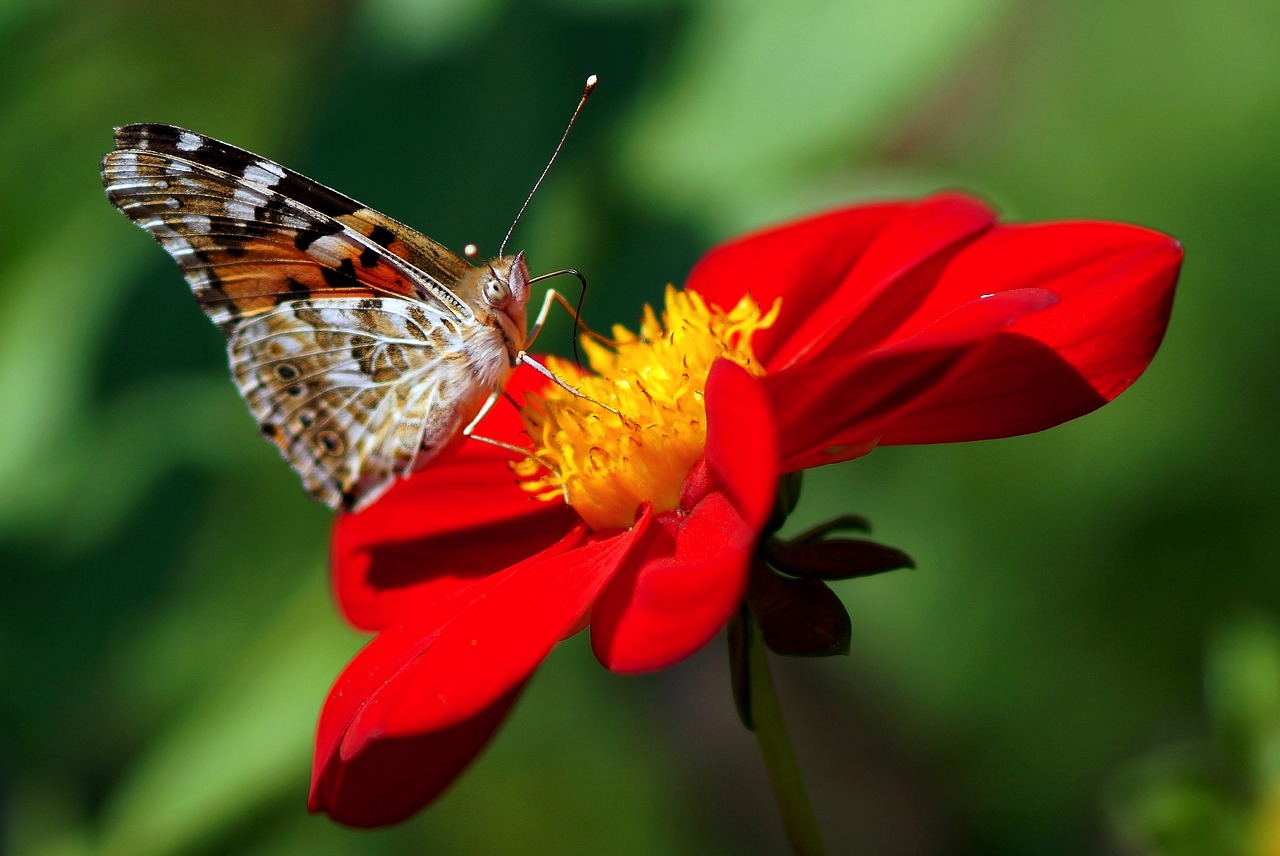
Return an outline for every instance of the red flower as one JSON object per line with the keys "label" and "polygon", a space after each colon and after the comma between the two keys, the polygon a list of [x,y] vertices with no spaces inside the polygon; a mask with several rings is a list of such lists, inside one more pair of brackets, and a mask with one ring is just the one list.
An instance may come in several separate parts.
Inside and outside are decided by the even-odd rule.
{"label": "red flower", "polygon": [[[1094,222],[998,226],[990,209],[964,196],[846,208],[733,241],[711,251],[692,271],[683,294],[668,294],[667,337],[647,320],[643,355],[621,357],[595,348],[592,363],[607,376],[582,378],[582,390],[630,418],[609,420],[595,402],[553,401],[554,388],[526,401],[524,422],[509,408],[498,408],[481,429],[486,436],[528,445],[527,431],[558,477],[522,485],[513,480],[504,451],[479,443],[466,444],[453,459],[411,478],[363,513],[339,517],[334,533],[333,564],[337,600],[351,624],[378,634],[342,673],[329,695],[319,722],[310,806],[350,825],[371,826],[400,821],[438,795],[489,739],[532,672],[557,641],[590,624],[594,652],[603,665],[620,673],[662,668],[687,656],[714,636],[742,602],[753,552],[772,509],[779,474],[864,454],[877,444],[933,443],[1001,437],[1041,430],[1091,411],[1120,394],[1146,367],[1164,334],[1182,254],[1177,242],[1145,228]],[[541,381],[520,371],[509,388],[518,399]],[[675,370],[656,350],[670,338]],[[591,416],[556,413],[575,405]],[[552,500],[531,501],[531,488]]]}

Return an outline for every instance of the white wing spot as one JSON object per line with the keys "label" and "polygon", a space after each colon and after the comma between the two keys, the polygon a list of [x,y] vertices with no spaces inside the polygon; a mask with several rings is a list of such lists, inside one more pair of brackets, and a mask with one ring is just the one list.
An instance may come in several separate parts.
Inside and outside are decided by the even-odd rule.
{"label": "white wing spot", "polygon": [[253,222],[256,218],[257,209],[268,204],[268,198],[250,189],[243,187],[236,187],[232,198],[224,203],[224,208],[229,217]]}
{"label": "white wing spot", "polygon": [[268,187],[275,185],[285,176],[283,169],[277,165],[266,161],[259,161],[244,168],[243,175],[246,180],[258,183]]}
{"label": "white wing spot", "polygon": [[178,235],[165,238],[164,248],[172,257],[177,258],[180,256],[191,255],[196,252],[195,248],[183,237]]}
{"label": "white wing spot", "polygon": [[244,202],[240,200],[231,199],[226,201],[223,206],[229,218],[250,221],[255,219],[256,206]]}
{"label": "white wing spot", "polygon": [[178,149],[184,151],[195,151],[202,147],[202,140],[198,135],[184,130],[180,135],[177,144]]}
{"label": "white wing spot", "polygon": [[173,197],[165,198],[165,205],[171,209],[178,209],[181,204],[178,199]]}
{"label": "white wing spot", "polygon": [[175,161],[168,164],[169,171],[173,173],[186,173],[191,171],[191,165],[181,162]]}
{"label": "white wing spot", "polygon": [[307,254],[323,263],[336,266],[349,254],[351,250],[349,242],[337,236],[327,235],[319,238],[311,243],[307,248]]}
{"label": "white wing spot", "polygon": [[182,219],[185,226],[193,232],[201,234],[208,234],[211,230],[211,222],[209,217],[204,215],[186,215]]}

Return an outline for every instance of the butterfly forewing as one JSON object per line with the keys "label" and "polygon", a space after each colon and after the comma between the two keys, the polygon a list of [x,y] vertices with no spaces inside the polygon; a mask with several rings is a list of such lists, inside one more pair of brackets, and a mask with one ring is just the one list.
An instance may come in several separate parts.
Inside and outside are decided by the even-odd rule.
{"label": "butterfly forewing", "polygon": [[477,269],[441,245],[390,218],[276,163],[191,131],[164,125],[130,125],[116,130],[116,149],[103,159],[103,178],[110,201],[146,231],[176,260],[204,311],[226,333],[234,379],[264,432],[301,476],[310,494],[334,507],[359,508],[376,499],[394,480],[425,464],[453,439],[510,372],[502,331],[476,316],[475,304],[458,297],[475,293]]}
{"label": "butterfly forewing", "polygon": [[157,240],[179,264],[202,306],[216,323],[224,324],[306,294],[336,291],[351,296],[399,295],[437,302],[461,317],[470,311],[448,287],[472,268],[466,261],[419,234],[277,164],[191,132],[165,126],[135,125],[117,131],[117,149],[104,158],[103,175],[110,201]]}

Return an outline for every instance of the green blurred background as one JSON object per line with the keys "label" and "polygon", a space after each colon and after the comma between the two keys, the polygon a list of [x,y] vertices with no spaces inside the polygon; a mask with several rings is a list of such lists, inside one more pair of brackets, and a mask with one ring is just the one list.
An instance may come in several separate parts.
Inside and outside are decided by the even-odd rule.
{"label": "green blurred background", "polygon": [[[1103,218],[1147,224],[1182,239],[1188,257],[1167,344],[1136,388],[1099,413],[1038,436],[953,447],[895,448],[810,475],[797,527],[837,510],[869,514],[881,539],[912,552],[921,568],[840,586],[855,623],[852,657],[776,664],[781,690],[821,824],[835,854],[1255,853],[1276,802],[1280,680],[1277,420],[1280,415],[1280,5],[1274,1],[798,0],[398,0],[258,2],[0,1],[0,705],[0,841],[12,854],[777,853],[785,846],[751,738],[735,723],[721,642],[663,674],[625,679],[601,670],[580,638],[556,649],[492,747],[436,806],[397,829],[359,834],[304,812],[312,727],[330,681],[363,640],[338,619],[325,588],[327,511],[308,502],[272,447],[261,441],[227,377],[222,348],[167,257],[105,202],[96,171],[114,125],[141,120],[179,123],[281,160],[456,247],[473,240],[491,254],[555,142],[587,73],[602,83],[516,237],[537,270],[578,266],[593,283],[585,317],[594,326],[630,321],[716,239],[826,205],[958,186],[983,195],[1015,219]],[[568,344],[567,323],[545,340]]]}

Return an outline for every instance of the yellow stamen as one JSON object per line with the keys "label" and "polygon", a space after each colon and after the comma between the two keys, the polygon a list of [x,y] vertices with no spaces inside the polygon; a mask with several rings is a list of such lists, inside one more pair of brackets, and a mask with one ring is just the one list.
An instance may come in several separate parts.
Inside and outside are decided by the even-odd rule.
{"label": "yellow stamen", "polygon": [[[696,292],[681,292],[668,286],[661,320],[646,305],[638,336],[619,325],[613,329],[614,348],[584,337],[583,346],[594,374],[570,381],[585,399],[551,385],[539,395],[530,394],[521,410],[526,429],[534,444],[534,456],[513,466],[525,490],[544,500],[562,496],[594,530],[631,526],[640,503],[650,501],[657,512],[677,508],[682,483],[705,446],[704,386],[712,363],[718,358],[728,358],[758,377],[765,373],[752,354],[751,336],[775,323],[781,302],[777,300],[766,314],[751,297],[745,297],[729,312],[710,306]],[[573,365],[553,358],[548,364],[561,378],[574,378]],[[627,416],[627,422],[599,405],[603,403]]]}

